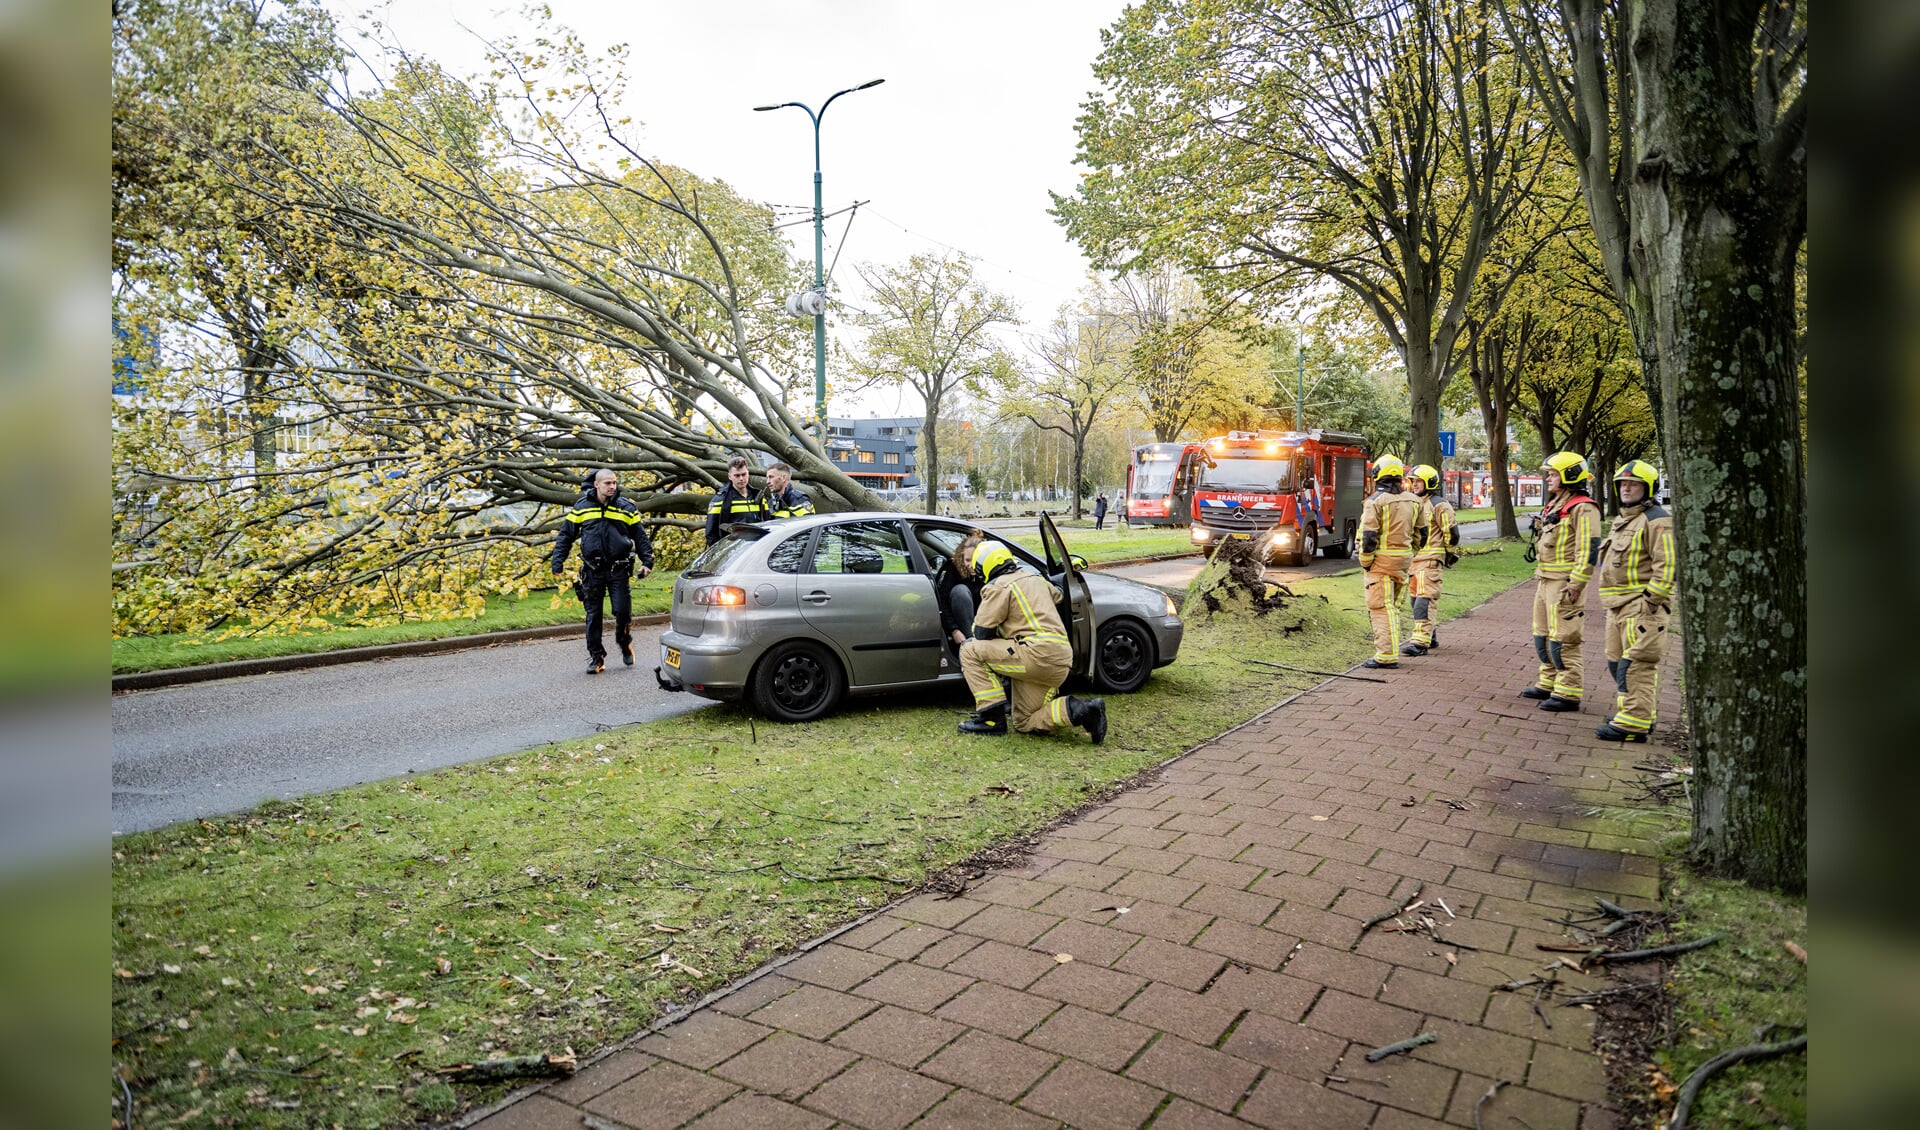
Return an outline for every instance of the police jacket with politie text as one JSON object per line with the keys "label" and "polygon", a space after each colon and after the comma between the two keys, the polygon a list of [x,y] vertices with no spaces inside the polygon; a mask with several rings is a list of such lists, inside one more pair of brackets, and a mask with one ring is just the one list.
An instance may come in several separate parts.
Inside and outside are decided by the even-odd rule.
{"label": "police jacket with politie text", "polygon": [[755,523],[767,520],[770,514],[761,498],[751,494],[742,494],[729,483],[712,497],[708,509],[705,534],[706,545],[711,546],[722,538],[724,525],[734,523]]}
{"label": "police jacket with politie text", "polygon": [[561,524],[552,557],[552,571],[561,572],[571,546],[578,541],[583,567],[598,571],[616,567],[637,555],[641,565],[649,569],[653,567],[653,553],[650,540],[641,524],[641,516],[636,505],[617,494],[603,506],[596,493],[590,492],[578,499]]}
{"label": "police jacket with politie text", "polygon": [[778,492],[768,490],[763,493],[761,500],[769,518],[776,519],[804,516],[814,513],[814,507],[809,495],[790,484]]}

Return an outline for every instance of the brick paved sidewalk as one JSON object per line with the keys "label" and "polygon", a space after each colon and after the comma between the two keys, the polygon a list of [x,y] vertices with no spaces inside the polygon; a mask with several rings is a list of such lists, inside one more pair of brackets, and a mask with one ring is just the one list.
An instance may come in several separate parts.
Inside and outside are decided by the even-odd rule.
{"label": "brick paved sidewalk", "polygon": [[[1609,703],[1597,602],[1590,607],[1586,711],[1554,716],[1515,696],[1531,679],[1530,582],[1443,626],[1439,653],[1403,663],[1386,686],[1336,679],[1171,764],[1158,779],[1050,833],[1023,868],[995,873],[958,898],[918,895],[825,942],[562,1082],[528,1094],[475,1124],[485,1129],[722,1127],[1119,1128],[1473,1126],[1473,1106],[1495,1078],[1511,1082],[1487,1108],[1487,1127],[1580,1130],[1612,1125],[1589,1011],[1543,1004],[1551,1029],[1533,1014],[1531,995],[1492,991],[1547,964],[1536,943],[1567,940],[1550,920],[1601,895],[1633,907],[1651,906],[1658,889],[1653,847],[1607,834],[1618,826],[1580,814],[1594,803],[1625,803],[1624,770],[1650,747],[1604,745],[1591,735]],[[1400,904],[1419,883],[1451,946],[1405,933],[1360,932],[1365,919]],[[1437,1041],[1374,1066],[1365,1051],[1424,1031]],[[1680,704],[1668,677],[1660,717],[1677,718]]]}

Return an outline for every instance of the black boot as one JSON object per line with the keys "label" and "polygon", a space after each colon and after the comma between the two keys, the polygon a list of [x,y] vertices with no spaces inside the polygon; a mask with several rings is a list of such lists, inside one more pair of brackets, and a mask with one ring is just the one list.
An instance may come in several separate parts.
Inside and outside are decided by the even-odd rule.
{"label": "black boot", "polygon": [[1646,743],[1649,739],[1648,733],[1623,730],[1616,727],[1609,722],[1595,729],[1596,736],[1603,740],[1627,743]]}
{"label": "black boot", "polygon": [[1417,642],[1409,641],[1400,648],[1399,654],[1404,657],[1416,657],[1424,655],[1428,649]]}
{"label": "black boot", "polygon": [[629,667],[634,665],[635,659],[631,643],[620,643],[618,646],[624,664]]}
{"label": "black boot", "polygon": [[1563,712],[1578,711],[1582,708],[1579,700],[1556,696],[1548,696],[1539,706],[1540,710],[1555,712]]}
{"label": "black boot", "polygon": [[1534,700],[1546,700],[1553,696],[1551,691],[1534,686],[1519,692],[1519,697]]}
{"label": "black boot", "polygon": [[1009,712],[1008,702],[1003,701],[977,711],[958,725],[958,732],[963,734],[992,735],[1005,736],[1010,730],[1008,718]]}
{"label": "black boot", "polygon": [[1436,630],[1425,647],[1426,651],[1437,651],[1440,647]]}
{"label": "black boot", "polygon": [[1093,745],[1102,744],[1107,731],[1107,720],[1104,700],[1100,698],[1085,699],[1070,696],[1067,700],[1067,712],[1070,723],[1088,730]]}
{"label": "black boot", "polygon": [[1392,670],[1397,669],[1397,662],[1383,662],[1375,658],[1370,658],[1362,664],[1363,667],[1371,669],[1381,669]]}
{"label": "black boot", "polygon": [[604,672],[605,667],[605,660],[603,656],[591,657],[587,670],[588,675],[595,675]]}

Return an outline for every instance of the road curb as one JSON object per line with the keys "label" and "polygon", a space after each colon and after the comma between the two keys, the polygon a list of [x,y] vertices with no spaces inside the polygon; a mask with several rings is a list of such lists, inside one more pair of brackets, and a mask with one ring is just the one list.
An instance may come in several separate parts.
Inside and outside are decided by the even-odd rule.
{"label": "road curb", "polygon": [[[113,694],[268,673],[293,671],[397,657],[437,654],[515,643],[583,635],[583,621],[504,631],[245,660],[113,675],[112,690]],[[630,623],[637,628],[667,624],[670,617],[664,613],[635,616]]]}

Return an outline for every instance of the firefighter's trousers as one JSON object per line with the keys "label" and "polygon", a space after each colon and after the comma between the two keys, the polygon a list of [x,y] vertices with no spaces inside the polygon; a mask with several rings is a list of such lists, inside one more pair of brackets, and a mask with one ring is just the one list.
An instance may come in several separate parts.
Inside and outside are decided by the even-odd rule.
{"label": "firefighter's trousers", "polygon": [[1414,559],[1411,566],[1410,585],[1414,626],[1410,641],[1425,648],[1433,643],[1443,582],[1443,562],[1441,558],[1422,556]]}
{"label": "firefighter's trousers", "polygon": [[1058,689],[1071,670],[1072,651],[1069,644],[1050,640],[966,640],[959,650],[962,672],[973,694],[976,710],[985,710],[1007,699],[1001,680],[1004,676],[1012,685],[1011,722],[1014,729],[1029,732],[1046,732],[1068,725],[1066,701],[1058,696]]}
{"label": "firefighter's trousers", "polygon": [[1569,585],[1565,576],[1539,577],[1533,607],[1532,629],[1534,646],[1539,662],[1536,686],[1560,698],[1577,701],[1583,697],[1582,681],[1583,675],[1582,646],[1585,605],[1563,605],[1559,603],[1561,594]]}
{"label": "firefighter's trousers", "polygon": [[1374,658],[1381,663],[1398,663],[1401,634],[1399,603],[1407,588],[1410,562],[1407,556],[1391,556],[1378,554],[1366,567],[1365,578],[1366,601],[1376,651]]}
{"label": "firefighter's trousers", "polygon": [[1644,596],[1636,596],[1621,606],[1607,611],[1605,644],[1609,671],[1614,677],[1616,689],[1615,712],[1610,721],[1618,730],[1641,733],[1649,732],[1656,719],[1656,705],[1659,686],[1659,668],[1663,655],[1670,608],[1650,604]]}

